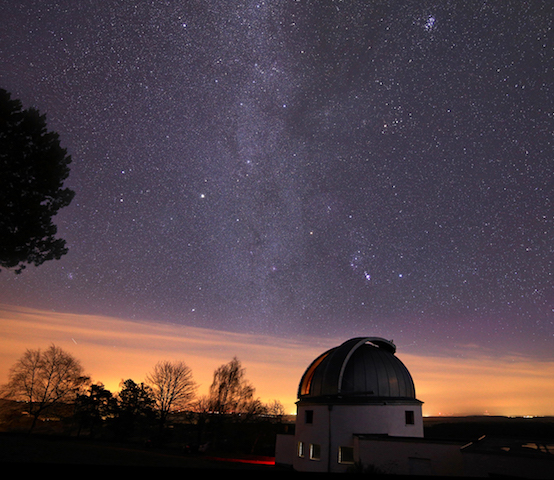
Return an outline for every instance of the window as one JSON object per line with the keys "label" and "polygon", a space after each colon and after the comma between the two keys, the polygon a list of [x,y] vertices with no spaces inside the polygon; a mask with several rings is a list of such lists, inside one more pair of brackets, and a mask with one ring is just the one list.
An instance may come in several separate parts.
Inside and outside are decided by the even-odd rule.
{"label": "window", "polygon": [[339,448],[339,460],[338,458],[339,463],[344,464],[353,464],[354,462],[354,451],[353,447],[346,447],[342,446],[340,447]]}
{"label": "window", "polygon": [[308,424],[312,424],[313,422],[313,414],[314,414],[313,410],[306,410],[305,413],[305,423]]}
{"label": "window", "polygon": [[319,444],[311,444],[310,447],[310,459],[313,460],[320,460],[321,450],[321,448]]}
{"label": "window", "polygon": [[406,411],[405,412],[405,421],[406,425],[413,425],[415,424],[414,411],[408,410]]}
{"label": "window", "polygon": [[305,449],[304,442],[300,441],[299,441],[297,447],[297,456],[303,458],[305,455]]}

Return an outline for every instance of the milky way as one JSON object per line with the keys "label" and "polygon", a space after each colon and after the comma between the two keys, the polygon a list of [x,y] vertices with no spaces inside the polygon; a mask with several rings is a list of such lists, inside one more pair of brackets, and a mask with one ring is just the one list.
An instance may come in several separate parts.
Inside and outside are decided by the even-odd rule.
{"label": "milky way", "polygon": [[109,1],[97,2],[1,0],[0,87],[46,114],[49,128],[58,132],[73,160],[67,185],[77,192],[73,204],[58,215],[59,235],[67,240],[70,252],[61,260],[26,269],[22,275],[0,272],[0,302],[36,307],[280,335],[379,335],[408,344],[470,342],[501,349],[526,348],[551,355],[554,338],[554,299],[552,270],[554,93],[553,4],[549,1],[454,1],[450,2],[366,1]]}

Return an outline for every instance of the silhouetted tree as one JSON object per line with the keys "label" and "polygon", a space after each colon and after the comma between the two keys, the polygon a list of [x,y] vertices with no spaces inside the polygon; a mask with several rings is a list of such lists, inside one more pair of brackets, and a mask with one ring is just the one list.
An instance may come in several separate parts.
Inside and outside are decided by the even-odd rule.
{"label": "silhouetted tree", "polygon": [[225,414],[254,413],[260,405],[258,400],[254,399],[255,389],[245,377],[245,371],[237,357],[234,357],[230,362],[221,366],[214,371],[213,381],[209,390],[209,407],[212,412],[220,414]]}
{"label": "silhouetted tree", "polygon": [[125,436],[131,433],[137,428],[141,428],[149,425],[155,419],[155,401],[152,390],[146,385],[142,383],[137,385],[132,379],[128,379],[122,382],[122,387],[117,397],[117,405],[115,415],[116,427],[120,436]]}
{"label": "silhouetted tree", "polygon": [[183,409],[190,406],[195,396],[196,390],[196,383],[194,382],[191,369],[183,362],[175,362],[163,361],[156,364],[153,370],[147,377],[146,381],[152,390],[158,412],[161,429],[165,424],[169,413],[174,410]]}
{"label": "silhouetted tree", "polygon": [[90,437],[94,437],[96,427],[102,425],[104,419],[113,413],[115,405],[115,399],[110,391],[104,388],[102,383],[90,385],[88,391],[77,396],[75,406],[75,415],[79,423],[79,435],[83,427],[88,427]]}
{"label": "silhouetted tree", "polygon": [[79,361],[59,347],[52,345],[44,352],[39,349],[35,350],[27,350],[23,355],[11,368],[9,372],[9,382],[3,386],[0,394],[4,398],[26,401],[29,407],[29,412],[33,419],[30,431],[33,430],[40,415],[53,408],[63,403],[73,402],[83,387],[91,380],[83,374],[83,369]]}
{"label": "silhouetted tree", "polygon": [[213,380],[207,396],[200,399],[195,406],[198,420],[196,424],[198,431],[197,441],[199,445],[204,444],[208,441],[210,448],[216,450],[239,451],[246,453],[252,453],[256,451],[266,451],[268,439],[273,438],[277,431],[284,409],[280,402],[276,400],[268,404],[262,403],[259,398],[255,398],[255,389],[245,376],[245,370],[238,358],[234,357],[230,362],[221,366],[214,371]]}
{"label": "silhouetted tree", "polygon": [[245,370],[238,358],[234,357],[231,361],[219,367],[214,371],[213,380],[208,393],[196,401],[193,408],[196,415],[197,445],[207,446],[211,449],[233,451],[240,451],[244,453],[252,453],[256,450],[260,451],[267,447],[268,438],[274,439],[279,427],[284,410],[282,405],[277,399],[265,405],[255,395],[255,389],[245,376]]}
{"label": "silhouetted tree", "polygon": [[55,238],[58,229],[52,222],[52,217],[57,214],[58,210],[69,205],[74,196],[74,191],[63,187],[63,182],[68,176],[71,159],[60,145],[58,133],[47,132],[45,117],[33,108],[23,110],[20,100],[11,100],[11,96],[6,90],[0,89],[0,267],[12,269],[19,273],[29,264],[40,265],[47,260],[58,259],[68,251],[65,240]]}
{"label": "silhouetted tree", "polygon": [[285,408],[279,400],[273,400],[264,406],[264,413],[269,416],[274,418],[280,421],[285,414]]}

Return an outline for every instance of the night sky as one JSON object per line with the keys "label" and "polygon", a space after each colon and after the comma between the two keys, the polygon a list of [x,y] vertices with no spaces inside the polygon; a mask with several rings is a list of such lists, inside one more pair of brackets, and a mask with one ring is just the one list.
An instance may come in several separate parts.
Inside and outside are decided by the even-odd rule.
{"label": "night sky", "polygon": [[467,343],[495,351],[554,357],[553,199],[554,63],[552,1],[228,1],[224,0],[148,1],[0,0],[0,87],[47,116],[48,129],[58,132],[73,161],[66,185],[76,191],[75,200],[56,217],[60,237],[68,240],[69,253],[61,259],[26,269],[21,275],[0,271],[0,303],[61,311],[285,337],[304,335],[319,337],[383,336],[400,346],[424,350]]}

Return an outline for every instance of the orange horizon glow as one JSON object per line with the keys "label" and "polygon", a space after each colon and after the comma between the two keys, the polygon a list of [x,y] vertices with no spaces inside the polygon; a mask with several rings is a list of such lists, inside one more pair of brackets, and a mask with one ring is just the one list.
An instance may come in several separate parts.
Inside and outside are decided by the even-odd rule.
{"label": "orange horizon glow", "polygon": [[[142,382],[157,362],[162,360],[183,361],[191,368],[200,395],[206,394],[211,383],[214,370],[237,356],[246,370],[246,377],[256,389],[256,395],[263,403],[279,399],[288,414],[296,413],[296,396],[299,381],[305,370],[315,358],[328,349],[343,342],[346,338],[295,337],[287,339],[264,335],[242,334],[188,326],[135,321],[101,316],[52,312],[0,304],[0,384],[7,382],[10,367],[27,349],[46,348],[53,343],[77,357],[94,383],[101,382],[113,393],[118,392],[121,381],[131,378],[138,383]],[[423,401],[423,415],[430,416],[500,415],[505,416],[554,416],[554,406],[551,400],[554,396],[554,361],[539,361],[523,356],[487,356],[474,347],[461,345],[464,355],[461,359],[454,351],[450,356],[407,353],[399,349],[396,354],[406,366],[414,379],[418,399]]]}

